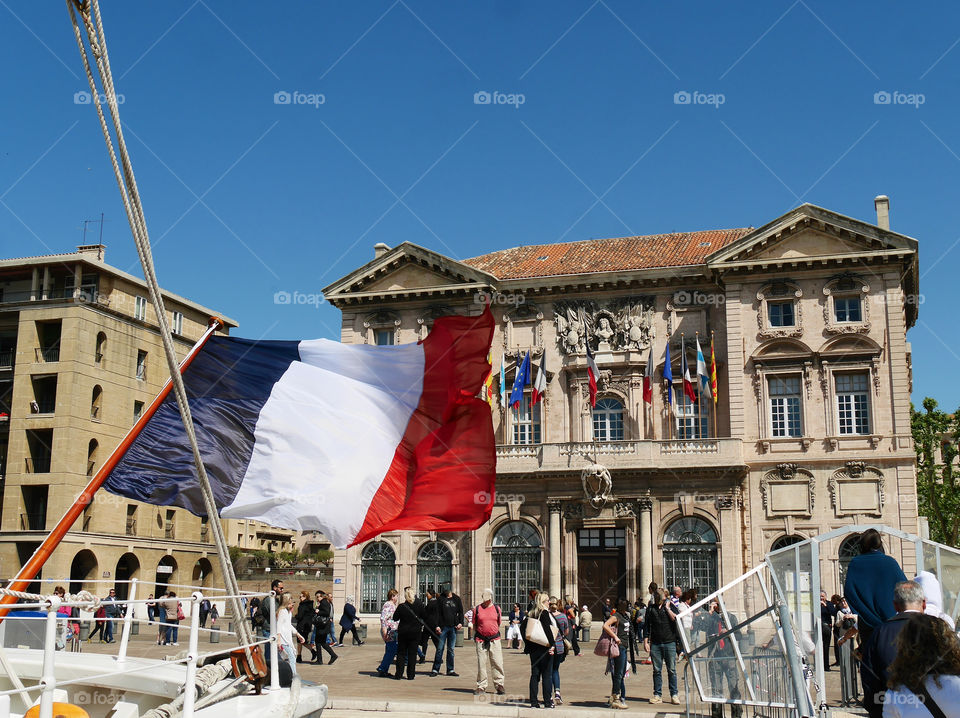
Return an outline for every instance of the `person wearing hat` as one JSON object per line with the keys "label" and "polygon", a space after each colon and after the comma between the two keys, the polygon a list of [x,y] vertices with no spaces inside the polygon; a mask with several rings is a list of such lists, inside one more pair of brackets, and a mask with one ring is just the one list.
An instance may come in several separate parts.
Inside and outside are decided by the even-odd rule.
{"label": "person wearing hat", "polygon": [[482,602],[473,609],[474,637],[478,662],[477,683],[475,694],[480,695],[486,692],[488,681],[488,662],[492,673],[495,690],[498,695],[505,694],[503,664],[500,640],[501,608],[493,603],[493,594],[491,588],[485,588],[482,592]]}

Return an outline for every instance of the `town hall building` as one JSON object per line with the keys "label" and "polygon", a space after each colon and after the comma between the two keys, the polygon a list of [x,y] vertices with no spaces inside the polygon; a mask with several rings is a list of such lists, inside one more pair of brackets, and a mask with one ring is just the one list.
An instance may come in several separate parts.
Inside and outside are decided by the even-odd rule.
{"label": "town hall building", "polygon": [[[325,297],[342,312],[343,343],[398,344],[422,340],[440,315],[480,313],[488,296],[497,322],[492,351],[497,467],[497,495],[475,497],[492,505],[491,519],[476,532],[395,532],[338,553],[334,559],[335,602],[354,596],[361,613],[377,613],[390,587],[425,589],[449,583],[466,603],[477,601],[483,588],[492,586],[497,602],[508,608],[535,587],[597,608],[604,598],[642,598],[649,583],[698,588],[702,596],[741,575],[774,549],[850,523],[882,523],[910,533],[920,533],[910,418],[911,354],[906,331],[916,323],[918,307],[918,241],[889,229],[889,200],[876,197],[876,221],[864,222],[807,203],[762,226],[522,246],[460,261],[406,242],[392,249],[379,243],[373,260],[326,288]],[[508,392],[526,352],[548,377],[544,399],[533,406],[529,385],[518,409],[501,406],[499,378],[503,361]],[[821,547],[824,588],[831,594],[841,587],[845,567],[856,551],[856,537]],[[712,350],[717,370],[717,398],[697,381],[697,345],[709,367]],[[597,406],[589,405],[588,346],[599,368]],[[652,350],[653,402],[643,398],[643,381]],[[682,390],[684,363],[697,390],[693,401]],[[896,555],[909,576],[916,558]]]}

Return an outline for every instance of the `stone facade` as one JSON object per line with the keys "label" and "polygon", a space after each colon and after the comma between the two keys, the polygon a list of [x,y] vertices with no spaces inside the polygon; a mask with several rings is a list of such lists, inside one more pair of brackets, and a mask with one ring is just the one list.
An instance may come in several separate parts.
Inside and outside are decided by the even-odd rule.
{"label": "stone facade", "polygon": [[[2,509],[0,513],[0,579],[10,579],[52,528],[160,390],[169,375],[160,340],[156,317],[143,281],[105,264],[103,246],[81,247],[77,253],[0,261],[0,477],[2,481]],[[141,597],[165,584],[223,585],[213,540],[205,521],[181,509],[148,505],[100,491],[46,564],[40,578],[70,581],[74,589],[85,587],[106,592],[90,582],[137,578],[145,584]],[[167,292],[164,299],[179,358],[183,357],[205,330],[213,311]],[[263,548],[263,527],[251,522],[227,521],[226,537],[251,535],[252,547]],[[291,549],[293,532],[284,532],[284,538],[268,537],[276,548]],[[222,317],[223,334],[237,324]],[[118,584],[118,594],[125,595],[125,584]]]}
{"label": "stone facade", "polygon": [[[508,392],[518,364],[529,349],[535,370],[544,365],[548,380],[543,403],[528,416],[528,398],[519,411],[494,406],[498,461],[497,490],[489,522],[473,533],[396,532],[335,555],[336,600],[354,594],[366,612],[375,608],[385,587],[426,586],[442,578],[469,602],[491,584],[501,603],[520,600],[532,586],[597,606],[603,598],[640,597],[650,582],[717,589],[760,561],[773,548],[850,523],[883,523],[914,534],[918,531],[914,457],[910,427],[910,350],[906,334],[918,315],[917,241],[888,230],[885,197],[877,199],[878,225],[860,221],[807,204],[757,228],[519,247],[460,262],[406,242],[393,249],[378,245],[375,259],[327,288],[326,298],[341,309],[343,343],[406,343],[425,337],[433,319],[446,313],[478,314],[480,294],[492,297],[497,326],[492,351],[495,377],[504,358]],[[696,340],[709,366],[712,339],[717,363],[717,401],[713,407],[708,386],[695,402],[682,398],[682,356],[697,384]],[[831,594],[840,585],[847,546],[824,546],[823,587]],[[597,409],[590,407],[586,349],[589,344],[600,370]],[[652,406],[643,400],[644,375],[651,350],[654,368]],[[670,345],[673,409],[667,404],[666,345]],[[909,575],[914,557],[898,556]]]}

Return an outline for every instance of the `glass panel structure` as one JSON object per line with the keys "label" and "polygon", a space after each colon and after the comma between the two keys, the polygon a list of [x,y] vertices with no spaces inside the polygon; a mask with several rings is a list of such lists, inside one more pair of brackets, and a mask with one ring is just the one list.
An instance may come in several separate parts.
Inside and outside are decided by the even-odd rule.
{"label": "glass panel structure", "polygon": [[529,523],[522,521],[514,521],[506,524],[499,529],[494,536],[492,550],[492,589],[497,602],[504,607],[516,602],[526,607],[529,588],[541,588],[542,543],[537,530]]}
{"label": "glass panel structure", "polygon": [[379,613],[390,589],[394,587],[395,580],[396,558],[394,550],[386,543],[382,541],[377,541],[367,545],[363,551],[361,559],[361,611],[367,613]]}
{"label": "glass panel structure", "polygon": [[525,392],[518,408],[513,410],[513,443],[518,445],[541,444],[541,406],[539,402],[531,408],[531,393]]}
{"label": "glass panel structure", "polygon": [[768,319],[770,327],[793,327],[795,324],[794,301],[776,301],[774,302],[768,302]]}

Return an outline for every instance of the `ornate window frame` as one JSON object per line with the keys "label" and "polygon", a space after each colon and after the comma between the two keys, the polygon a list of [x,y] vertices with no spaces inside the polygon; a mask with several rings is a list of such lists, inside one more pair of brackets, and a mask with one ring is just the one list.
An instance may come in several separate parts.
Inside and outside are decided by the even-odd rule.
{"label": "ornate window frame", "polygon": [[[885,478],[881,469],[867,464],[863,461],[847,461],[844,468],[835,471],[828,481],[828,488],[831,498],[831,504],[837,517],[845,517],[863,515],[881,517],[886,500],[885,491]],[[878,496],[877,509],[873,511],[851,510],[844,510],[840,504],[842,486],[847,484],[874,485]]]}
{"label": "ornate window frame", "polygon": [[[803,335],[802,316],[802,302],[803,290],[796,283],[786,280],[780,280],[765,284],[756,294],[757,308],[758,336],[767,339],[778,338],[799,337]],[[785,299],[793,301],[795,322],[794,326],[788,327],[772,327],[769,323],[769,314],[768,303],[772,301],[781,301]]]}
{"label": "ornate window frame", "polygon": [[870,434],[840,434],[836,390],[835,373],[853,373],[866,372],[868,379],[868,386],[873,384],[875,397],[879,392],[880,375],[879,356],[870,356],[850,361],[835,362],[821,356],[820,367],[820,379],[824,397],[825,423],[828,432],[826,438],[832,450],[837,450],[841,443],[868,439],[871,447],[876,449],[882,439],[882,435],[878,430],[875,398],[868,395],[868,408],[870,427]]}
{"label": "ornate window frame", "polygon": [[382,309],[364,316],[363,326],[364,330],[363,335],[365,344],[376,345],[376,332],[380,330],[386,330],[393,331],[393,335],[394,345],[399,344],[399,328],[401,324],[400,316],[396,312],[386,309]]}
{"label": "ornate window frame", "polygon": [[[822,289],[824,300],[823,304],[824,330],[828,335],[866,333],[870,331],[871,326],[869,309],[871,288],[868,282],[857,276],[846,274],[829,281]],[[834,302],[837,297],[849,297],[856,296],[860,298],[861,318],[860,322],[837,322],[835,316],[835,307]]]}
{"label": "ornate window frame", "polygon": [[509,353],[520,352],[518,348],[513,346],[514,330],[515,325],[533,325],[534,335],[534,345],[530,348],[532,358],[542,356],[544,351],[543,336],[543,323],[544,315],[542,310],[533,302],[526,302],[517,306],[512,310],[503,314],[502,346],[505,352]]}
{"label": "ornate window frame", "polygon": [[[815,504],[816,486],[814,475],[808,470],[791,463],[783,463],[766,472],[760,480],[759,485],[763,507],[768,517],[781,516],[797,516],[807,518],[812,518]],[[806,511],[778,510],[773,506],[771,491],[771,485],[778,486],[797,486],[807,488],[808,502]]]}
{"label": "ornate window frame", "polygon": [[[810,423],[808,411],[810,404],[813,368],[812,358],[795,363],[784,364],[779,362],[765,362],[761,359],[753,359],[754,372],[753,381],[757,403],[757,412],[759,424],[759,447],[762,452],[770,452],[772,443],[781,444],[798,443],[804,452],[808,449],[814,439],[808,434]],[[798,437],[773,437],[770,423],[769,396],[769,378],[778,376],[799,376],[801,380],[801,404],[800,411],[802,435]]]}
{"label": "ornate window frame", "polygon": [[458,314],[452,307],[446,304],[432,304],[421,311],[417,317],[417,339],[420,341],[426,339],[432,327],[434,321],[438,318]]}

